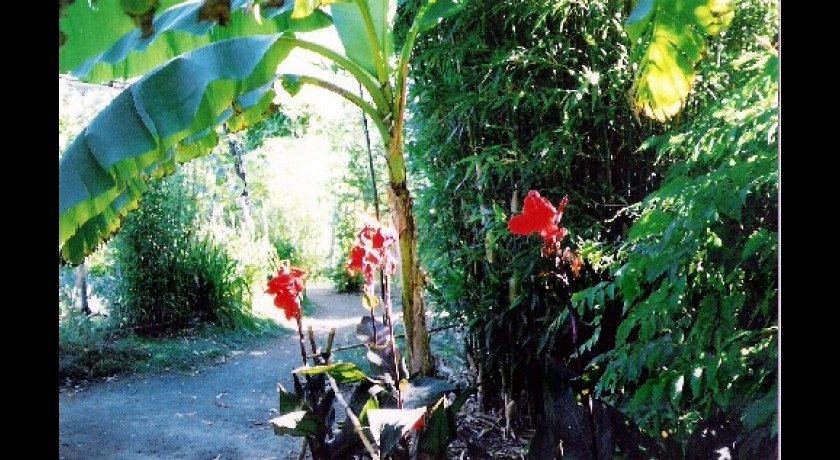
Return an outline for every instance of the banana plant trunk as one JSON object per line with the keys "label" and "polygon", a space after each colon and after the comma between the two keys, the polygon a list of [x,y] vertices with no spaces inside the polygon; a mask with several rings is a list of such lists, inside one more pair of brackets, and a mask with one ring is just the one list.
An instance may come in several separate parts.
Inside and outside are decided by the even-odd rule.
{"label": "banana plant trunk", "polygon": [[401,128],[392,134],[390,144],[388,148],[387,161],[390,179],[388,193],[388,197],[395,226],[398,233],[401,264],[401,278],[402,282],[401,301],[405,328],[409,370],[411,375],[429,376],[434,373],[434,362],[431,355],[428,329],[426,325],[425,308],[423,295],[424,285],[424,278],[419,266],[417,254],[416,224],[412,210],[412,200],[406,181],[406,166],[403,154]]}

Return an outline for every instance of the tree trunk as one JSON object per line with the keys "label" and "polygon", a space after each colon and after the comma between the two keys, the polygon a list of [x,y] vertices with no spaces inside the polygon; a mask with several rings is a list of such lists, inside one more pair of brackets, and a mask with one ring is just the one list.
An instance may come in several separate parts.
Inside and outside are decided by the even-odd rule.
{"label": "tree trunk", "polygon": [[80,308],[81,312],[86,315],[90,315],[91,313],[88,302],[86,275],[86,264],[83,262],[77,266],[75,271],[76,279],[76,286],[79,298]]}
{"label": "tree trunk", "polygon": [[234,141],[230,135],[227,124],[224,124],[223,129],[227,139],[230,152],[234,159],[234,164],[235,172],[242,182],[243,188],[242,194],[237,200],[240,206],[242,212],[244,228],[248,235],[252,235],[253,226],[251,212],[251,206],[248,188],[242,157],[242,152],[240,148]]}
{"label": "tree trunk", "polygon": [[406,183],[406,168],[402,150],[401,136],[395,135],[392,140],[387,157],[390,178],[388,196],[394,222],[399,238],[402,286],[401,294],[403,318],[405,329],[409,371],[411,375],[431,376],[434,372],[434,362],[431,355],[428,329],[426,325],[425,310],[423,295],[424,285],[424,278],[419,266],[417,254],[416,225],[412,210],[412,200]]}

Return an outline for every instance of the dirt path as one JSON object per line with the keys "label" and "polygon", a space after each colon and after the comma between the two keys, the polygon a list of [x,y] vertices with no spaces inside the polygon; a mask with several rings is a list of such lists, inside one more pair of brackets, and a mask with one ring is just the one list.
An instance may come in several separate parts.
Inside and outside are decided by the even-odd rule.
{"label": "dirt path", "polygon": [[[192,374],[166,373],[120,377],[87,387],[76,393],[59,392],[59,456],[65,459],[227,459],[276,459],[297,458],[289,454],[299,451],[300,439],[276,436],[266,421],[276,416],[277,401],[276,386],[278,382],[290,387],[290,371],[302,364],[295,334],[263,342],[256,347],[228,357],[225,363]],[[321,344],[329,327],[337,327],[336,346],[356,342],[353,332],[362,312],[358,296],[334,294],[329,288],[309,289],[308,294],[317,307],[315,314],[304,323],[312,325]]]}

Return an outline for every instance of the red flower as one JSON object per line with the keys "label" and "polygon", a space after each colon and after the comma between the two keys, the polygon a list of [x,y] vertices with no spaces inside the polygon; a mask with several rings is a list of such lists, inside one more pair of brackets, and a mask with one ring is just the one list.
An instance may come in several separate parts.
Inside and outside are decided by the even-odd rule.
{"label": "red flower", "polygon": [[397,241],[396,233],[392,229],[381,226],[378,222],[371,220],[360,230],[353,244],[347,266],[350,272],[361,272],[366,280],[365,292],[373,293],[374,273],[377,268],[382,267],[387,277],[391,275],[396,271],[396,262],[388,249]]}
{"label": "red flower", "polygon": [[288,261],[284,261],[278,271],[278,274],[268,282],[266,293],[275,295],[274,305],[284,311],[287,319],[291,319],[300,315],[300,305],[298,297],[303,290],[303,281],[306,276],[306,271],[297,268],[289,266]]}
{"label": "red flower", "polygon": [[510,232],[517,235],[529,235],[537,231],[547,246],[553,246],[565,237],[567,230],[558,226],[569,197],[564,197],[556,208],[546,199],[540,196],[537,191],[531,190],[525,199],[522,214],[512,217],[507,224]]}
{"label": "red flower", "polygon": [[412,427],[412,430],[418,431],[419,430],[423,427],[424,423],[425,416],[423,416],[419,418]]}
{"label": "red flower", "polygon": [[354,246],[351,250],[350,258],[348,262],[348,268],[352,271],[362,271],[364,262],[364,258],[366,253],[365,249],[361,247]]}

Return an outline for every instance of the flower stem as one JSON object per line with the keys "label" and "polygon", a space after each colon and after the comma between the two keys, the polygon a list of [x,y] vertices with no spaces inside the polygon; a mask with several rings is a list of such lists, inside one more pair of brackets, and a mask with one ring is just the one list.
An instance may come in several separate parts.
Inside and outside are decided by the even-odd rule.
{"label": "flower stem", "polygon": [[392,312],[390,289],[388,277],[384,277],[382,284],[382,292],[384,303],[387,326],[389,330],[391,351],[394,358],[395,372],[395,383],[397,394],[398,409],[402,409],[403,403],[401,395],[400,384],[401,380],[400,373],[399,359],[395,342],[396,339],[393,331]]}
{"label": "flower stem", "polygon": [[347,415],[351,422],[355,431],[371,458],[375,460],[379,460],[380,457],[377,450],[373,446],[367,436],[366,436],[360,421],[354,413],[344,398],[338,387],[336,382],[332,376],[328,373],[324,373],[334,393],[337,400],[345,410]]}
{"label": "flower stem", "polygon": [[296,319],[299,335],[299,342],[301,355],[303,366],[307,366],[307,359],[305,347],[305,340],[302,327],[302,320],[300,311],[299,310],[295,317]]}

